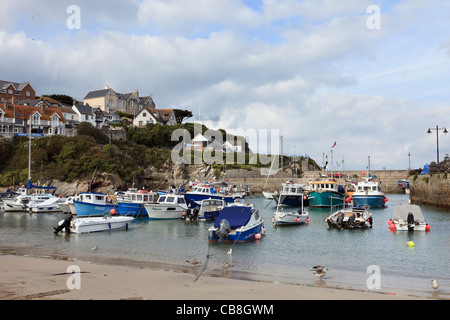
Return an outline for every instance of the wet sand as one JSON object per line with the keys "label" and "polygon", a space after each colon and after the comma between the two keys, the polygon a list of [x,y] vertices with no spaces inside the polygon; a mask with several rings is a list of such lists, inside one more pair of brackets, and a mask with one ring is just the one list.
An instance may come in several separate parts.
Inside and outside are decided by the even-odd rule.
{"label": "wet sand", "polygon": [[[201,272],[201,266],[187,266],[187,272],[156,270],[147,268],[138,268],[88,263],[77,261],[60,260],[13,255],[0,255],[0,299],[5,300],[231,300],[368,300],[417,299],[413,296],[403,295],[390,295],[368,291],[325,288],[303,285],[299,283],[293,284],[237,279],[232,275],[231,271],[224,271],[217,276],[205,275],[198,276]],[[73,274],[70,266],[77,266],[79,273]]]}

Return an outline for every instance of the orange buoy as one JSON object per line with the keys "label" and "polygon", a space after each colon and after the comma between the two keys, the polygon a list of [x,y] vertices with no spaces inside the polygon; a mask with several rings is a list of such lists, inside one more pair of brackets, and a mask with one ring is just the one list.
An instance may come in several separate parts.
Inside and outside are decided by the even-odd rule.
{"label": "orange buoy", "polygon": [[425,228],[426,231],[430,231],[431,227],[428,223]]}

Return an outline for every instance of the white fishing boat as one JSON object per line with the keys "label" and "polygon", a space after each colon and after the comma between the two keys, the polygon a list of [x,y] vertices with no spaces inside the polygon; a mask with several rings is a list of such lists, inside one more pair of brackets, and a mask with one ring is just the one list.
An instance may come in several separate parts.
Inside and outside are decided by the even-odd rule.
{"label": "white fishing boat", "polygon": [[183,195],[169,194],[161,195],[156,203],[148,203],[144,204],[145,209],[147,212],[149,219],[155,219],[159,220],[168,219],[182,219],[182,212],[188,209],[185,199]]}
{"label": "white fishing boat", "polygon": [[3,199],[4,207],[4,212],[19,211],[27,211],[28,207],[27,205],[31,202],[40,203],[50,199],[58,198],[52,194],[46,193],[37,193],[29,195],[25,194],[20,194],[14,198],[8,199]]}
{"label": "white fishing boat", "polygon": [[59,206],[64,213],[71,213],[75,215],[76,215],[76,212],[73,200],[79,200],[79,196],[71,196],[64,199],[66,200],[58,204]]}
{"label": "white fishing boat", "polygon": [[119,196],[117,201],[119,212],[120,215],[141,216],[147,217],[148,215],[144,205],[149,204],[155,203],[155,196],[157,196],[157,193],[149,192],[145,190],[137,190],[137,188],[129,188],[126,192]]}
{"label": "white fishing boat", "polygon": [[68,224],[68,230],[72,233],[78,234],[99,232],[106,231],[118,230],[123,229],[128,229],[129,225],[134,219],[133,217],[123,216],[113,216],[108,214],[101,217],[81,217],[74,219],[67,219],[61,220],[58,224],[58,228],[55,228],[55,233],[60,232],[67,232],[66,224]]}
{"label": "white fishing boat", "polygon": [[384,193],[382,192],[378,181],[373,181],[372,177],[366,177],[364,181],[354,184],[355,190],[352,195],[351,198],[355,207],[358,206],[362,206],[366,205],[370,207],[384,207],[386,202],[389,200],[386,198]]}
{"label": "white fishing boat", "polygon": [[62,210],[59,205],[61,203],[65,201],[65,198],[53,197],[43,202],[39,203],[35,201],[30,201],[27,205],[28,210],[32,213],[45,213],[58,212],[62,212]]}
{"label": "white fishing boat", "polygon": [[198,219],[199,221],[214,220],[218,217],[220,210],[226,205],[224,201],[223,200],[215,199],[205,199],[207,200],[202,200],[198,215]]}
{"label": "white fishing boat", "polygon": [[390,228],[394,230],[401,231],[429,231],[431,226],[427,224],[420,208],[418,205],[406,204],[401,204],[395,206],[389,221]]}
{"label": "white fishing boat", "polygon": [[342,209],[335,212],[326,218],[329,228],[350,229],[359,228],[363,228],[372,227],[373,220],[369,207],[366,206],[362,207],[353,207],[351,210],[347,209]]}

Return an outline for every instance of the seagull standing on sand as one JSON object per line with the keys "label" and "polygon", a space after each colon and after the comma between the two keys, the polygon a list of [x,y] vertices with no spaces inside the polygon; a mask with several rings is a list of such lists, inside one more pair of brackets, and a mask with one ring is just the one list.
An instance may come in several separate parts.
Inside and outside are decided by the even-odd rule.
{"label": "seagull standing on sand", "polygon": [[98,245],[97,245],[92,248],[90,249],[93,251],[97,250],[98,249]]}
{"label": "seagull standing on sand", "polygon": [[438,285],[439,287],[437,280],[437,278],[433,278],[432,281],[432,288],[434,289],[438,289]]}
{"label": "seagull standing on sand", "polygon": [[221,263],[221,267],[225,270],[227,270],[233,266],[233,265],[228,263],[222,262]]}
{"label": "seagull standing on sand", "polygon": [[327,271],[329,270],[322,266],[314,266],[312,270],[309,271],[314,271],[317,277],[318,276],[319,278],[323,278],[326,274],[326,270]]}
{"label": "seagull standing on sand", "polygon": [[200,264],[201,264],[201,261],[194,259],[189,259],[191,260],[186,260],[186,262],[187,262],[195,266],[195,265]]}

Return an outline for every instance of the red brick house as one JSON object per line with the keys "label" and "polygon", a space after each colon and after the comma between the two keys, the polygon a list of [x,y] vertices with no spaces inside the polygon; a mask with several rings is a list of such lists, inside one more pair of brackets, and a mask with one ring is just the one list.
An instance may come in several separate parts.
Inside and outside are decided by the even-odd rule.
{"label": "red brick house", "polygon": [[35,91],[29,82],[19,83],[12,82],[8,81],[0,80],[0,103],[7,102],[11,102],[15,101],[24,100],[35,99],[36,95]]}

